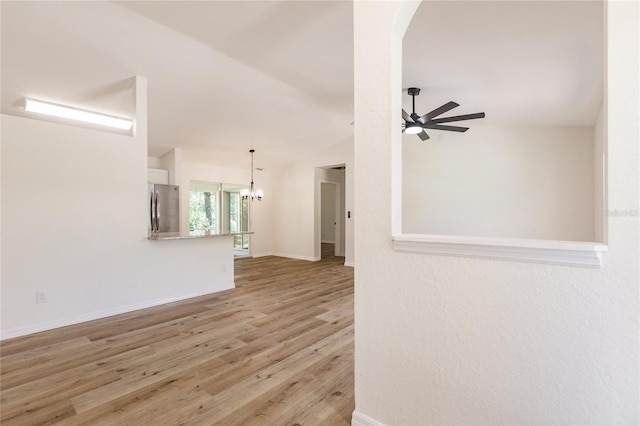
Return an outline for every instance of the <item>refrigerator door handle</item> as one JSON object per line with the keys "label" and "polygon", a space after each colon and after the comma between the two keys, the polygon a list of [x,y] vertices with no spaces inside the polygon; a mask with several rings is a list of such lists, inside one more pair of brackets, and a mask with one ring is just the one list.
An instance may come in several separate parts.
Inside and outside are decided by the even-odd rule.
{"label": "refrigerator door handle", "polygon": [[159,223],[158,204],[158,193],[156,190],[155,195],[155,210],[156,232],[159,232]]}
{"label": "refrigerator door handle", "polygon": [[151,193],[150,196],[150,204],[149,208],[150,214],[151,232],[153,233],[155,230],[154,210],[154,193]]}

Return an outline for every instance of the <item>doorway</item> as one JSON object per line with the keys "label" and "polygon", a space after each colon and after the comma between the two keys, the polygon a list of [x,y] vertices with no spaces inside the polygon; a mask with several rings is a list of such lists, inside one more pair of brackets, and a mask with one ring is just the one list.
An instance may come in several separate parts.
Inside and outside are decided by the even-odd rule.
{"label": "doorway", "polygon": [[340,255],[340,231],[338,223],[340,204],[340,194],[339,183],[333,182],[321,182],[321,196],[320,200],[321,206],[320,210],[321,214],[321,259]]}
{"label": "doorway", "polygon": [[315,216],[314,259],[319,260],[329,257],[345,257],[346,195],[346,168],[344,164],[339,164],[315,168],[315,181],[316,185],[315,196]]}

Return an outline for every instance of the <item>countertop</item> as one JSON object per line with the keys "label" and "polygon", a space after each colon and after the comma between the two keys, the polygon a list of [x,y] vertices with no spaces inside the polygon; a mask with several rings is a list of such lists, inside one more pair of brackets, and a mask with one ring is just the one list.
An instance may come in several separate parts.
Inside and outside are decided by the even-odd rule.
{"label": "countertop", "polygon": [[200,234],[191,234],[188,236],[158,236],[152,237],[147,238],[150,240],[183,240],[194,239],[211,238],[232,236],[243,235],[250,235],[255,233],[253,232],[240,232],[236,233],[222,233]]}

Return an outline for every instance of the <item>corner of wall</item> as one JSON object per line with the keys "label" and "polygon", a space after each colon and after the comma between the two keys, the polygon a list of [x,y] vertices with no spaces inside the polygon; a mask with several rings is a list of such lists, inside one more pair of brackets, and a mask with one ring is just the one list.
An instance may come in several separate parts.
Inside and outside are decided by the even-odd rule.
{"label": "corner of wall", "polygon": [[351,426],[385,426],[384,424],[377,421],[355,410],[354,410],[352,414],[352,419]]}

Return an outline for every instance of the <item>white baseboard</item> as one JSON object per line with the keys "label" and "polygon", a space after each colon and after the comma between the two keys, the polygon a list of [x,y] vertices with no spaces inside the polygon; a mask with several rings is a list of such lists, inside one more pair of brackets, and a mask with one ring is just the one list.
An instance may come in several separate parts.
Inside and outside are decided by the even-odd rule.
{"label": "white baseboard", "polygon": [[[313,261],[317,261],[321,260],[321,258],[293,255],[278,253],[263,253],[259,254],[252,254],[251,257],[256,258],[260,257],[273,256],[289,258],[298,260]],[[355,262],[344,262],[344,266],[349,267],[355,267]]]}
{"label": "white baseboard", "polygon": [[377,421],[359,412],[354,410],[352,414],[352,419],[351,426],[384,426],[384,424]]}
{"label": "white baseboard", "polygon": [[303,256],[295,255],[280,253],[274,253],[271,255],[275,256],[288,258],[298,260],[313,261],[317,261],[321,260],[320,257],[315,257]]}
{"label": "white baseboard", "polygon": [[271,256],[288,258],[297,260],[314,261],[320,260],[319,258],[315,259],[317,258],[302,256],[279,253],[277,253],[269,252],[267,253],[252,254],[251,257],[254,258],[264,257]]}
{"label": "white baseboard", "polygon": [[263,253],[251,254],[251,257],[254,258],[265,257],[270,256],[274,256],[274,254],[270,252],[266,253]]}
{"label": "white baseboard", "polygon": [[[163,299],[156,299],[88,313],[58,320],[34,324],[26,326],[3,330],[0,335],[0,341],[8,339],[68,326],[121,314],[132,312],[138,310],[202,296],[213,293],[209,291],[200,292]],[[234,282],[223,286],[214,293],[235,288]]]}

